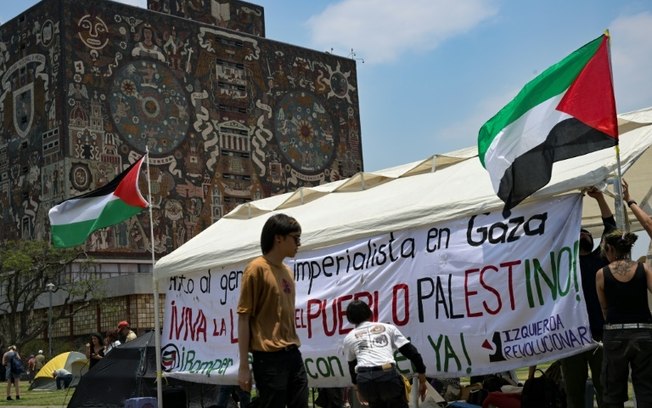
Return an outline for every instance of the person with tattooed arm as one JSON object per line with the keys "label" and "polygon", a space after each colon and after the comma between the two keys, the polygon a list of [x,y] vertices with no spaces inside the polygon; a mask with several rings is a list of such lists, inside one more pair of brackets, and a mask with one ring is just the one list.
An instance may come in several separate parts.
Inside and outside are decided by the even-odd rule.
{"label": "person with tattooed arm", "polygon": [[636,400],[638,407],[652,407],[652,316],[648,304],[648,291],[652,293],[652,267],[631,260],[631,249],[638,237],[634,233],[615,230],[604,238],[602,250],[610,263],[596,273],[596,289],[605,322],[603,334],[604,353],[603,366],[603,399],[604,407],[609,408],[623,407],[628,398],[628,379],[630,371]]}

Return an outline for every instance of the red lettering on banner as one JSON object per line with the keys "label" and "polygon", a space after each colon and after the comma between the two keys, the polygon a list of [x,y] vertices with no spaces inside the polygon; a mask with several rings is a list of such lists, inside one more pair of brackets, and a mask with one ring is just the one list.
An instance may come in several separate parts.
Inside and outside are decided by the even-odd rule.
{"label": "red lettering on banner", "polygon": [[303,319],[303,309],[295,309],[295,327],[298,328],[305,328],[307,327],[305,322]]}
{"label": "red lettering on banner", "polygon": [[523,262],[520,260],[513,261],[505,262],[500,265],[502,268],[508,267],[508,285],[510,301],[510,306],[511,310],[515,310],[516,306],[515,304],[515,300],[513,284],[513,267],[521,264]]}
{"label": "red lettering on banner", "polygon": [[[467,317],[478,317],[487,313],[493,315],[499,314],[503,307],[503,294],[504,292],[488,284],[488,277],[484,274],[493,273],[504,273],[505,268],[508,275],[506,280],[509,298],[509,307],[511,311],[516,309],[513,282],[513,267],[522,263],[520,260],[516,260],[502,263],[498,267],[493,265],[487,265],[481,268],[473,268],[465,271],[464,289]],[[475,296],[480,296],[488,293],[492,295],[488,298],[483,298],[482,303],[482,310],[478,311],[471,311],[471,298]],[[477,288],[481,287],[486,290],[482,294],[477,290],[470,290],[471,285]],[[472,278],[474,279],[474,283],[479,283],[479,285],[469,283]],[[477,275],[477,281],[472,276]]]}
{"label": "red lettering on banner", "polygon": [[[364,298],[372,310],[372,320],[376,322],[378,314],[378,290],[372,293],[366,292],[361,292],[350,295],[344,295],[331,300],[325,299],[309,299],[307,302],[306,314],[308,338],[313,338],[313,324],[320,324],[314,321],[321,319],[321,324],[325,335],[330,337],[336,335],[342,335],[347,333],[352,329],[343,327],[347,323],[345,319],[346,311],[345,303],[352,299],[356,300]],[[295,314],[295,324],[297,320]],[[328,304],[330,301],[330,308]]]}
{"label": "red lettering on banner", "polygon": [[[217,337],[226,336],[228,333],[230,336],[230,340],[231,344],[235,344],[238,342],[238,338],[234,337],[236,333],[234,314],[233,309],[229,309],[228,323],[226,318],[213,318],[213,329],[212,336]],[[227,322],[230,328],[227,331]]]}
{"label": "red lettering on banner", "polygon": [[328,326],[327,299],[322,300],[322,323],[324,334],[329,337],[333,336],[337,328],[337,316],[338,318],[337,308],[340,303],[338,302],[338,298],[333,300],[331,305],[332,311],[332,318],[333,322],[332,329],[329,330]]}
{"label": "red lettering on banner", "polygon": [[207,325],[206,318],[202,310],[198,309],[196,315],[192,308],[184,306],[180,311],[177,309],[176,302],[172,300],[171,307],[171,315],[169,338],[175,340],[180,340],[183,335],[183,340],[200,341],[200,340],[207,341]]}
{"label": "red lettering on banner", "polygon": [[352,295],[346,295],[338,298],[337,303],[338,307],[337,308],[338,311],[337,318],[339,325],[339,334],[346,334],[352,330],[352,328],[345,328],[343,327],[346,320],[345,318],[346,314],[346,307],[343,307],[342,303],[346,300],[347,302],[352,299]]}
{"label": "red lettering on banner", "polygon": [[233,335],[235,331],[234,328],[234,320],[233,309],[230,309],[231,330],[231,344],[235,344],[238,343],[238,338]]}
{"label": "red lettering on banner", "polygon": [[[317,299],[309,299],[307,303],[307,321],[308,337],[312,339],[312,321],[320,316],[321,312],[321,301]],[[316,305],[317,309],[313,314],[313,306]]]}
{"label": "red lettering on banner", "polygon": [[213,319],[213,331],[212,335],[215,336],[223,336],[226,332],[226,323],[224,318],[220,319],[218,324],[218,319]]}
{"label": "red lettering on banner", "polygon": [[[409,288],[407,284],[401,283],[403,284],[398,284],[393,287],[392,306],[392,320],[396,326],[402,326],[406,325],[409,321],[410,314],[409,313]],[[403,306],[404,314],[403,319],[399,319],[398,314],[399,306],[398,308],[399,291],[403,291]]]}
{"label": "red lettering on banner", "polygon": [[474,290],[473,291],[469,289],[469,275],[472,273],[476,273],[480,270],[476,268],[470,269],[465,271],[464,289],[467,314],[468,317],[477,317],[483,314],[479,312],[472,313],[470,309],[470,298],[475,295],[477,295],[478,291]]}

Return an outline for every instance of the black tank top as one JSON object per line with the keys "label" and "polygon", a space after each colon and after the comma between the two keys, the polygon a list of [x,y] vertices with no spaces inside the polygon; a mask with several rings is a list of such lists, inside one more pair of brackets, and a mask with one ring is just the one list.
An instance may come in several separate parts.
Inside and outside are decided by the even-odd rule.
{"label": "black tank top", "polygon": [[648,307],[647,294],[647,284],[645,271],[642,264],[638,263],[634,275],[629,281],[625,282],[618,281],[613,275],[608,265],[603,268],[604,278],[604,291],[608,306],[606,323],[652,323],[652,315]]}

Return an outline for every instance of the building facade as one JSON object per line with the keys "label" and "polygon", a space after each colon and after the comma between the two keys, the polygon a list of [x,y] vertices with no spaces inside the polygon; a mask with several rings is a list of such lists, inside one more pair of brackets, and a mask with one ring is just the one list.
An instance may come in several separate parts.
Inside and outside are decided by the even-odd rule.
{"label": "building facade", "polygon": [[[313,186],[351,176],[363,168],[355,60],[265,39],[264,8],[253,4],[226,0],[149,0],[149,10],[103,0],[44,0],[0,27],[0,239],[49,239],[48,209],[62,200],[94,190],[113,178],[149,150],[154,237],[151,241],[149,214],[142,214],[120,224],[94,233],[85,245],[85,251],[102,260],[109,275],[132,268],[134,261],[143,260],[137,271],[151,272],[151,247],[158,258],[175,249],[240,204],[306,186]],[[143,171],[140,190],[147,194],[147,174]],[[101,322],[95,330],[113,328],[114,322]],[[76,334],[75,322],[70,322],[69,333]],[[138,328],[138,316],[128,316]]]}

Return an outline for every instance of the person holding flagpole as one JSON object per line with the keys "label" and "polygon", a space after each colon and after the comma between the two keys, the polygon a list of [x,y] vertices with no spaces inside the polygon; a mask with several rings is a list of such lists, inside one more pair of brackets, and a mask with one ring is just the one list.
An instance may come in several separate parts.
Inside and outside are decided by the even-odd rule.
{"label": "person holding flagpole", "polygon": [[[596,395],[597,407],[602,408],[602,389],[601,374],[603,358],[603,348],[601,344],[603,333],[603,326],[604,322],[595,286],[595,276],[598,269],[608,264],[607,259],[602,255],[600,246],[594,248],[594,239],[589,230],[581,229],[579,239],[579,267],[582,280],[582,292],[585,301],[592,337],[595,343],[595,348],[561,359],[561,364],[568,408],[584,408],[586,404],[586,384],[590,368],[591,378]],[[603,224],[602,240],[609,233],[616,229],[616,221],[603,193],[595,187],[586,189],[586,195],[596,200],[600,210]]]}
{"label": "person holding flagpole", "polygon": [[629,187],[626,181],[622,178],[623,200],[627,205],[651,239],[652,237],[652,217],[645,212],[639,205],[636,201],[632,199],[629,191]]}

